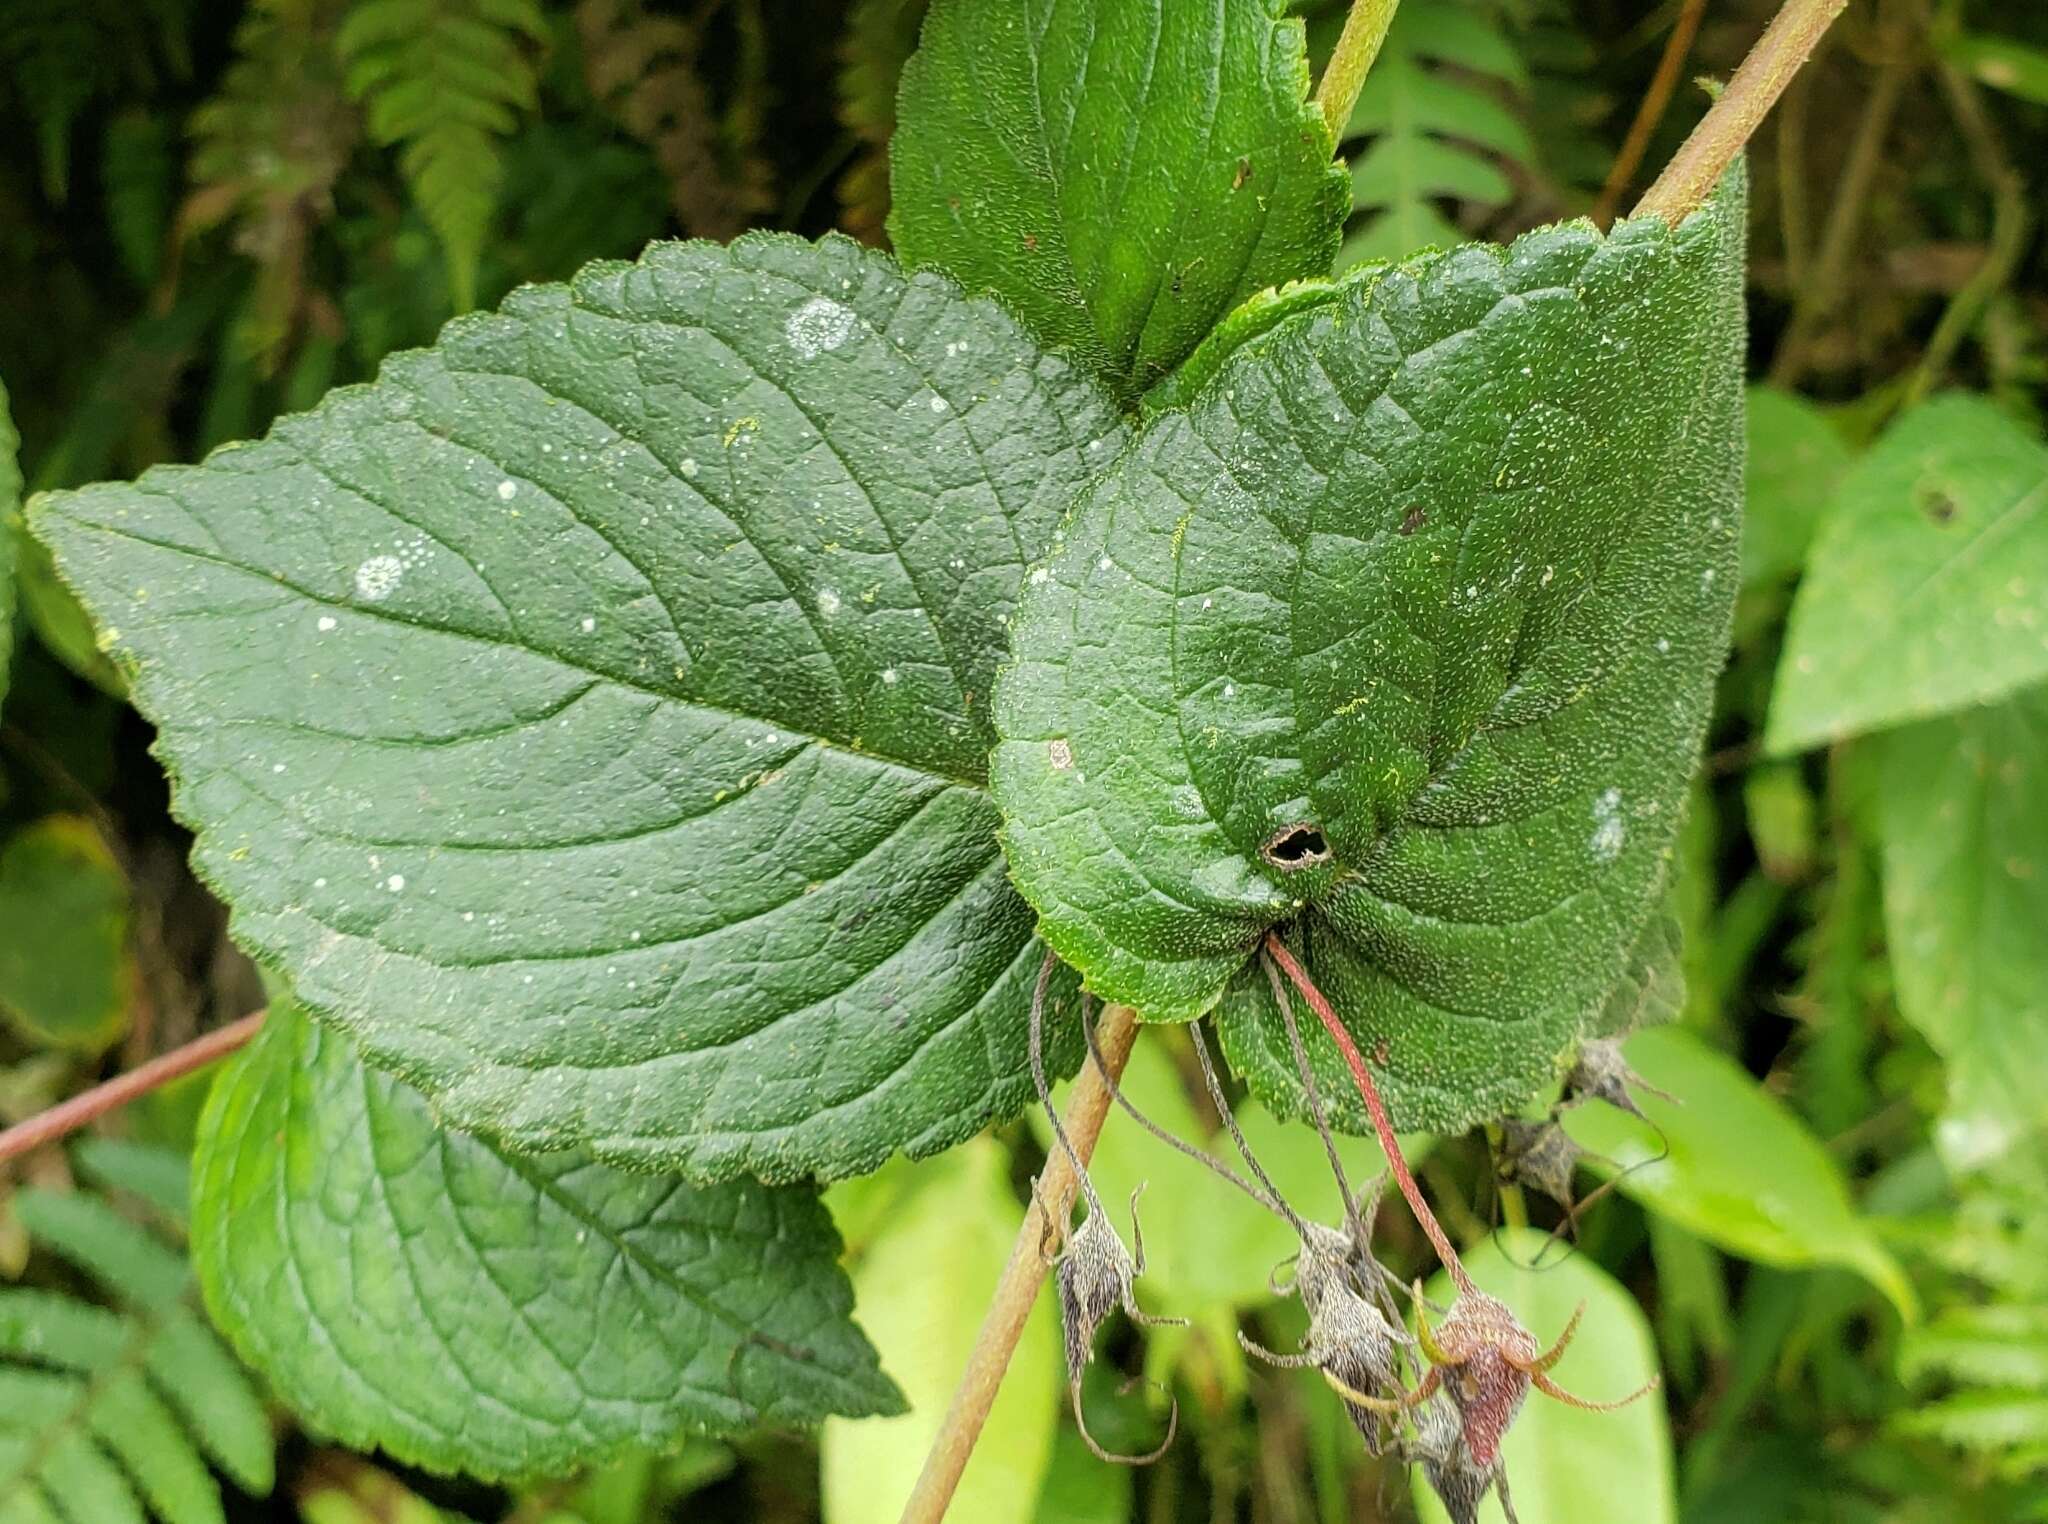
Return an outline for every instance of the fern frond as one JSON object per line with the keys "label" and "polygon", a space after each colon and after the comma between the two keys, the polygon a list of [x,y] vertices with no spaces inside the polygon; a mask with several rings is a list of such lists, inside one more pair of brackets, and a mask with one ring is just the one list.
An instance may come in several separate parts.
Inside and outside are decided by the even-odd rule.
{"label": "fern frond", "polygon": [[700,69],[703,39],[697,28],[677,18],[648,12],[639,0],[580,0],[575,13],[588,89],[620,126],[652,151],[667,183],[671,206],[680,225],[689,235],[727,241],[772,204],[767,166],[750,144],[721,123]]}
{"label": "fern frond", "polygon": [[93,1137],[79,1141],[72,1149],[73,1161],[87,1179],[107,1191],[123,1191],[142,1199],[173,1221],[183,1224],[189,1208],[190,1171],[185,1157],[171,1150],[112,1138]]}
{"label": "fern frond", "polygon": [[302,5],[253,7],[234,35],[235,55],[215,96],[192,114],[192,188],[178,221],[181,239],[222,223],[233,223],[235,248],[255,261],[259,271],[241,332],[245,351],[266,374],[274,367],[304,322],[309,303],[305,270],[312,232],[333,213],[331,191],[360,134],[359,114],[345,95],[335,53],[337,0],[314,0]]}
{"label": "fern frond", "polygon": [[896,123],[896,101],[902,68],[916,47],[928,0],[856,0],[848,15],[838,80],[841,119],[861,145],[838,185],[842,228],[867,243],[881,244],[890,203],[888,144]]}
{"label": "fern frond", "polygon": [[442,243],[457,308],[475,306],[478,263],[495,212],[503,171],[501,140],[537,108],[538,45],[546,40],[546,25],[538,0],[353,0],[336,38],[348,93],[365,105],[371,137],[381,145],[395,147],[415,203]]}
{"label": "fern frond", "polygon": [[[38,1246],[75,1266],[107,1291],[117,1306],[100,1307],[47,1288],[0,1288],[0,1521],[11,1524],[90,1520],[95,1524],[223,1524],[224,1502],[207,1457],[252,1494],[268,1493],[274,1478],[273,1440],[261,1401],[225,1347],[201,1320],[183,1254],[90,1195],[28,1190],[16,1197],[16,1214]],[[93,1169],[122,1178],[145,1195],[163,1194],[182,1160],[131,1146],[99,1152]]]}
{"label": "fern frond", "polygon": [[2048,1395],[2048,1306],[1996,1305],[1948,1308],[1932,1322],[1907,1332],[1898,1358],[1902,1377],[1909,1380],[1935,1372],[1972,1385],[2028,1388]]}
{"label": "fern frond", "polygon": [[1527,166],[1535,150],[1526,126],[1501,101],[1504,94],[1526,88],[1527,72],[1505,33],[1489,16],[1452,0],[1410,0],[1399,9],[1344,134],[1351,155],[1355,210],[1360,216],[1337,259],[1337,269],[1373,258],[1400,258],[1427,247],[1449,245],[1467,237],[1437,204],[1445,199],[1481,209],[1498,209],[1511,199],[1514,187],[1501,165]]}
{"label": "fern frond", "polygon": [[72,131],[79,117],[94,100],[109,91],[120,78],[120,49],[109,45],[111,18],[92,0],[12,0],[0,29],[0,70],[36,131],[44,193],[61,202],[68,188]]}

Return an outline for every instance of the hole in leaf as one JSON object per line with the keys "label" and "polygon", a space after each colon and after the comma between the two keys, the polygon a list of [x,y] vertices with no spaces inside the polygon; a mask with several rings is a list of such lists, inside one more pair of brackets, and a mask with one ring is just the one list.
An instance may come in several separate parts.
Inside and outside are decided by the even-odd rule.
{"label": "hole in leaf", "polygon": [[1283,871],[1297,871],[1327,861],[1331,855],[1330,849],[1321,831],[1311,824],[1304,823],[1286,828],[1267,842],[1261,850],[1266,862]]}

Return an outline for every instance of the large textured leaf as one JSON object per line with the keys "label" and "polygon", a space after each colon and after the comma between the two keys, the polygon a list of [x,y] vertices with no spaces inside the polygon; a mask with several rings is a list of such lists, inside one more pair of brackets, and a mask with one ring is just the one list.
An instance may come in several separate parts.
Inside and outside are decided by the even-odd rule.
{"label": "large textured leaf", "polygon": [[1886,1294],[1909,1322],[1918,1314],[1912,1285],[1852,1203],[1840,1168],[1796,1114],[1731,1061],[1682,1028],[1666,1026],[1640,1031],[1626,1044],[1627,1061],[1649,1082],[1677,1099],[1641,1096],[1646,1122],[1603,1104],[1586,1104],[1567,1113],[1563,1125],[1576,1142],[1623,1171],[1620,1189],[1708,1242],[1760,1263],[1792,1268],[1827,1264],[1855,1270]]}
{"label": "large textured leaf", "polygon": [[1900,419],[1842,481],[1819,531],[1789,624],[1766,733],[1766,749],[1779,755],[1994,699],[2048,676],[2048,446],[1984,399],[1953,394],[1930,401]]}
{"label": "large textured leaf", "polygon": [[16,599],[15,568],[19,538],[16,524],[22,485],[18,462],[18,439],[12,423],[5,383],[0,383],[0,703],[4,703],[11,666]]}
{"label": "large textured leaf", "polygon": [[1950,1098],[1940,1135],[1944,1154],[1957,1166],[1978,1167],[2048,1122],[2048,862],[2048,687],[2037,687],[2004,702],[1896,731],[1882,740],[1884,783],[1878,794],[1882,825],[1886,930],[1900,1009],[1942,1054],[1947,1065]]}
{"label": "large textured leaf", "polygon": [[[1502,1451],[1519,1524],[1671,1524],[1678,1518],[1672,1438],[1662,1393],[1652,1393],[1618,1413],[1600,1414],[1576,1410],[1532,1393],[1504,1440]],[[1585,1254],[1559,1258],[1540,1232],[1510,1229],[1482,1244],[1465,1261],[1479,1287],[1506,1301],[1546,1345],[1583,1308],[1579,1331],[1551,1376],[1565,1389],[1596,1401],[1622,1397],[1658,1373],[1657,1351],[1650,1329],[1633,1296]],[[1418,1514],[1429,1524],[1440,1524],[1448,1517],[1417,1467],[1411,1481]],[[1486,1524],[1498,1524],[1504,1517],[1496,1494],[1483,1503],[1477,1517]],[[1455,1290],[1441,1273],[1430,1289],[1441,1304]],[[1548,1249],[1551,1263],[1535,1271],[1524,1269]]]}
{"label": "large textured leaf", "polygon": [[536,1149],[588,1143],[609,1161],[678,1166],[699,1177],[851,1173],[953,1143],[1028,1096],[1021,1013],[1037,963],[1028,911],[1005,883],[983,780],[988,685],[1022,567],[1120,431],[1095,385],[1033,347],[995,307],[852,244],[753,236],[731,246],[655,245],[638,264],[590,266],[572,285],[523,288],[499,314],[459,320],[428,350],[205,463],[47,499],[36,516],[155,719],[202,870],[235,908],[241,939],[289,972],[311,1010],[358,1035],[367,1057],[427,1089],[449,1123]]}
{"label": "large textured leaf", "polygon": [[1142,390],[1177,364],[1225,313],[1262,287],[1328,274],[1349,200],[1327,125],[1308,100],[1303,28],[1277,0],[940,0],[926,22],[920,49],[905,69],[892,154],[891,236],[907,263],[943,268],[972,290],[993,291],[1046,345],[1071,353],[1123,391]]}
{"label": "large textured leaf", "polygon": [[517,1157],[437,1126],[420,1094],[361,1065],[348,1042],[280,1000],[255,1043],[218,1081],[200,1130],[194,1165],[193,1253],[212,1315],[301,1418],[357,1448],[379,1447],[412,1464],[491,1477],[563,1473],[628,1448],[667,1448],[688,1432],[894,1411],[901,1403],[849,1315],[852,1291],[837,1263],[839,1240],[813,1191],[737,1182],[711,1187],[607,1167],[581,1152]]}
{"label": "large textured leaf", "polygon": [[[937,1434],[1023,1214],[1010,1182],[1008,1156],[985,1137],[913,1173],[853,1272],[861,1316],[907,1396],[910,1411],[882,1421],[830,1421],[823,1430],[820,1467],[823,1524],[894,1524]],[[1059,1359],[1053,1297],[1043,1295],[1030,1315],[947,1516],[976,1524],[1030,1524],[1053,1450]]]}
{"label": "large textured leaf", "polygon": [[[1287,926],[1323,987],[1383,1066],[1400,1126],[1456,1129],[1525,1099],[1611,992],[1662,880],[1730,620],[1739,525],[1742,194],[1735,181],[1676,231],[1655,219],[1622,224],[1609,239],[1580,224],[1361,274],[1237,348],[1185,409],[1160,415],[1079,505],[1048,564],[1032,571],[996,702],[999,741],[991,765],[1014,879],[1041,914],[1041,933],[1096,991],[1156,1019],[1189,1019],[1213,1005],[1271,926]],[[1225,1014],[1233,1060],[1265,1095],[1248,1047],[1285,1048],[1254,970]]]}

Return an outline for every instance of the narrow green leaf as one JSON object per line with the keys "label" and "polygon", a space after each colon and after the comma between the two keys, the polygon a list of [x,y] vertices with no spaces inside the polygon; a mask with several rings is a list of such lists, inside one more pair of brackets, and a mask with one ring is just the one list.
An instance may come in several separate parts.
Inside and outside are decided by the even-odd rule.
{"label": "narrow green leaf", "polygon": [[1945,40],[1941,50],[1983,84],[2034,104],[2048,105],[2048,50],[2009,38],[1981,33],[1959,32]]}
{"label": "narrow green leaf", "polygon": [[2048,447],[1985,399],[1951,394],[1925,403],[1900,418],[1843,480],[1827,512],[1791,615],[1765,737],[1766,750],[1777,755],[1990,701],[2048,676]]}
{"label": "narrow green leaf", "polygon": [[[1676,1524],[1674,1449],[1662,1393],[1654,1392],[1615,1413],[1579,1411],[1533,1391],[1507,1434],[1501,1451],[1519,1524]],[[1584,1253],[1559,1259],[1540,1231],[1508,1229],[1465,1256],[1467,1270],[1482,1289],[1508,1303],[1544,1346],[1559,1334],[1581,1306],[1585,1311],[1576,1335],[1550,1377],[1565,1390],[1593,1401],[1609,1401],[1628,1395],[1658,1373],[1657,1351],[1646,1320],[1630,1293]],[[1448,1517],[1417,1467],[1410,1481],[1419,1514],[1430,1524],[1442,1524]],[[1479,1520],[1497,1524],[1504,1518],[1496,1492],[1480,1507]],[[1441,1305],[1453,1294],[1446,1275],[1438,1274],[1430,1290]],[[1548,1248],[1550,1262],[1538,1270],[1524,1269]]]}
{"label": "narrow green leaf", "polygon": [[1937,1135],[1944,1155],[1955,1168],[1977,1168],[2048,1125],[2048,1025],[2041,1002],[2048,985],[2048,685],[2004,701],[1900,730],[1881,738],[1883,783],[1878,795],[1883,842],[1884,912],[1900,1010],[1945,1058],[1949,1085],[1947,1112]]}
{"label": "narrow green leaf", "polygon": [[926,21],[919,50],[905,69],[893,142],[891,237],[908,264],[944,269],[971,290],[995,293],[1048,347],[1069,353],[1124,394],[1143,390],[1176,366],[1226,313],[1261,288],[1328,274],[1347,205],[1343,170],[1333,163],[1331,131],[1311,102],[1302,24],[1277,0],[1220,5],[1198,0],[939,0]]}
{"label": "narrow green leaf", "polygon": [[1828,1264],[1856,1271],[1891,1299],[1907,1323],[1918,1317],[1914,1288],[1853,1205],[1838,1165],[1792,1111],[1731,1061],[1685,1030],[1667,1025],[1638,1032],[1626,1044],[1627,1061],[1646,1081],[1678,1098],[1674,1103],[1646,1094],[1638,1096],[1648,1123],[1599,1102],[1568,1111],[1563,1125],[1576,1142],[1622,1171],[1620,1189],[1632,1198],[1732,1254],[1788,1269]]}
{"label": "narrow green leaf", "polygon": [[4,704],[12,662],[16,601],[16,562],[21,533],[18,523],[22,486],[18,460],[19,440],[13,425],[4,381],[0,381],[0,706]]}
{"label": "narrow green leaf", "polygon": [[[853,1272],[860,1318],[904,1392],[909,1411],[885,1421],[828,1421],[822,1436],[823,1524],[894,1524],[922,1466],[974,1341],[1023,1214],[1010,1186],[1006,1155],[985,1137],[919,1169],[912,1194],[898,1205]],[[1030,1524],[1053,1449],[1060,1375],[1052,1297],[1041,1295],[1028,1321],[951,1506],[950,1517],[982,1524]]]}
{"label": "narrow green leaf", "polygon": [[132,975],[127,949],[130,910],[127,883],[118,863],[94,824],[79,816],[49,816],[13,834],[0,849],[0,1015],[29,1041],[91,1053],[100,1052],[120,1037],[129,1023]]}
{"label": "narrow green leaf", "polygon": [[[1316,978],[1379,1061],[1399,1126],[1457,1130],[1522,1102],[1614,990],[1664,878],[1728,632],[1739,526],[1742,187],[1738,177],[1675,232],[1657,218],[1622,223],[1610,238],[1577,224],[1363,274],[1241,344],[1183,411],[1161,413],[1086,495],[1029,584],[997,695],[992,771],[1013,878],[1041,915],[1040,932],[1098,993],[1160,1021],[1199,1016],[1239,979],[1223,1014],[1225,1046],[1264,1100],[1291,1109],[1293,1066],[1264,979],[1246,964],[1268,927],[1289,927]],[[1310,1040],[1334,1075],[1336,1056],[1320,1033]]]}
{"label": "narrow green leaf", "polygon": [[1745,472],[1745,519],[1742,552],[1742,581],[1745,588],[1794,576],[1801,568],[1824,512],[1852,459],[1847,445],[1819,407],[1797,394],[1758,384],[1747,392],[1747,450]]}
{"label": "narrow green leaf", "polygon": [[447,1121],[534,1150],[589,1144],[610,1162],[782,1180],[869,1171],[900,1147],[922,1156],[957,1142],[1029,1097],[1022,1015],[1037,963],[1029,911],[1006,884],[983,783],[989,686],[1023,567],[1122,430],[1099,388],[1032,345],[997,307],[850,243],[755,235],[731,245],[657,244],[636,265],[595,264],[569,285],[522,288],[498,314],[458,320],[435,349],[393,357],[377,385],[351,388],[204,463],[41,500],[35,520],[128,667],[198,840],[196,864],[234,907],[239,938],[290,974],[309,1009],[357,1035],[367,1057],[426,1089]]}
{"label": "narrow green leaf", "polygon": [[491,1477],[560,1474],[631,1448],[665,1448],[690,1431],[815,1421],[826,1413],[892,1411],[898,1400],[848,1313],[852,1297],[836,1262],[838,1240],[810,1189],[770,1189],[748,1182],[699,1189],[673,1178],[619,1172],[580,1153],[515,1157],[436,1125],[419,1093],[361,1066],[348,1043],[279,1001],[255,1043],[221,1077],[205,1118],[194,1162],[194,1257],[212,1315],[301,1417],[357,1448],[379,1447],[414,1465]]}

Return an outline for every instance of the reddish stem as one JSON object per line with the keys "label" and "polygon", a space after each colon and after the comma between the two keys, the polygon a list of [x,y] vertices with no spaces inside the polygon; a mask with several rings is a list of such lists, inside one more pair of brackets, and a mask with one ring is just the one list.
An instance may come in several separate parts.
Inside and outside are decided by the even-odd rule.
{"label": "reddish stem", "polygon": [[1427,1203],[1404,1158],[1380,1094],[1356,1044],[1322,992],[1282,943],[1277,932],[1267,933],[1267,951],[1313,1009],[1347,1063],[1398,1186],[1443,1265],[1462,1292],[1474,1289],[1455,1249]]}
{"label": "reddish stem", "polygon": [[119,1106],[230,1053],[246,1044],[256,1034],[268,1011],[257,1011],[59,1104],[0,1133],[0,1164],[69,1134]]}

